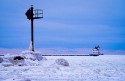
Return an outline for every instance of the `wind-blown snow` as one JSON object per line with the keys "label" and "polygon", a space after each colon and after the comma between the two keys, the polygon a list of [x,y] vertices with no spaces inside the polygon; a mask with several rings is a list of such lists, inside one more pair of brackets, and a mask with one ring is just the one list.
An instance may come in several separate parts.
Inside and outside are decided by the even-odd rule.
{"label": "wind-blown snow", "polygon": [[[47,60],[41,61],[38,62],[38,65],[32,66],[15,66],[5,67],[0,64],[0,81],[125,81],[125,55],[104,55],[100,56],[95,56],[97,57],[91,56],[46,56]],[[55,60],[60,58],[62,58],[67,60],[69,64],[69,66],[63,66],[56,64]]]}

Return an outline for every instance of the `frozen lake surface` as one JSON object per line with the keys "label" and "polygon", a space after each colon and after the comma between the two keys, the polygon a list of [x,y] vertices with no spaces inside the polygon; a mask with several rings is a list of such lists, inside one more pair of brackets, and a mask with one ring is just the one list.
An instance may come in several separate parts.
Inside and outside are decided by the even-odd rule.
{"label": "frozen lake surface", "polygon": [[[103,55],[101,56],[46,56],[47,60],[41,61],[35,64],[36,65],[26,66],[13,66],[5,67],[0,64],[0,81],[125,81],[125,55]],[[65,66],[57,65],[55,62],[56,59],[58,59],[61,58],[65,59],[69,62],[69,66]]]}

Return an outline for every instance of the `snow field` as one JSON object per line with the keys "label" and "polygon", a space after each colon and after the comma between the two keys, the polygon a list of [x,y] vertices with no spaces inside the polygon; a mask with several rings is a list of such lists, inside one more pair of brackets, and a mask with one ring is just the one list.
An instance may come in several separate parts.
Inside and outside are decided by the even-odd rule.
{"label": "snow field", "polygon": [[[36,66],[15,66],[5,67],[0,64],[0,81],[125,81],[125,55],[103,55],[101,56],[65,56],[46,56],[47,60],[41,61],[38,62]],[[69,66],[65,66],[57,65],[55,61],[57,59],[58,59],[61,58],[65,59],[69,62]]]}

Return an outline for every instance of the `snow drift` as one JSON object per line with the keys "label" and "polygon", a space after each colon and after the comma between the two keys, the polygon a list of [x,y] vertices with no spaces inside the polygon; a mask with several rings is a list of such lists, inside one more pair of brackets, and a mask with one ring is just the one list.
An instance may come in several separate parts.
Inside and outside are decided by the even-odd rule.
{"label": "snow drift", "polygon": [[62,58],[61,59],[57,59],[56,62],[58,65],[66,66],[70,66],[69,65],[68,61]]}
{"label": "snow drift", "polygon": [[[0,63],[0,81],[28,81],[26,80],[33,81],[124,81],[125,79],[125,62],[124,64],[125,59],[125,55],[104,55],[102,56],[95,57],[93,56],[46,56],[47,60],[36,61],[35,60],[34,65],[22,66],[13,66],[5,67],[1,65],[5,62]],[[59,59],[62,58],[66,60],[71,65],[67,67],[60,65],[58,65],[54,62],[58,59]],[[32,63],[34,62],[29,62]],[[29,59],[28,61],[30,61]]]}

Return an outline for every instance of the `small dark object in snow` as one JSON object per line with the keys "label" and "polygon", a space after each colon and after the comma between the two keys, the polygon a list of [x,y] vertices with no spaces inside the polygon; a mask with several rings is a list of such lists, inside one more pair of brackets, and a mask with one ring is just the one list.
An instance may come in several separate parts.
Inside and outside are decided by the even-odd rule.
{"label": "small dark object in snow", "polygon": [[10,57],[9,60],[12,64],[22,66],[24,65],[24,57],[22,56],[17,56],[13,57]]}
{"label": "small dark object in snow", "polygon": [[58,65],[69,66],[68,60],[67,62],[66,60],[61,58],[62,59],[57,59],[56,62]]}
{"label": "small dark object in snow", "polygon": [[3,58],[0,57],[0,63],[4,62],[3,61]]}
{"label": "small dark object in snow", "polygon": [[16,56],[15,55],[14,60],[24,60],[24,58],[20,56]]}

